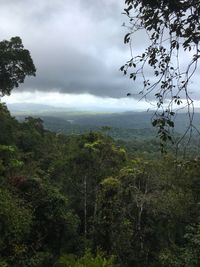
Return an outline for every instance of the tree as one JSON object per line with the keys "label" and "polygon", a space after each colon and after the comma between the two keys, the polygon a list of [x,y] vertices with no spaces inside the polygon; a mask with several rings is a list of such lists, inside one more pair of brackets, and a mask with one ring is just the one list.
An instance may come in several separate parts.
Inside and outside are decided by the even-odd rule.
{"label": "tree", "polygon": [[0,248],[1,260],[4,260],[4,258],[9,261],[14,261],[21,257],[21,256],[27,249],[26,241],[31,229],[32,219],[32,215],[30,210],[25,206],[23,201],[22,201],[13,194],[6,189],[1,186],[0,189],[0,233],[1,237],[0,242]]}
{"label": "tree", "polygon": [[[162,143],[168,140],[173,141],[170,133],[174,125],[175,110],[183,107],[187,109],[189,120],[189,125],[185,133],[191,132],[194,127],[192,123],[193,119],[194,109],[193,101],[188,90],[188,86],[192,76],[195,72],[200,55],[199,45],[200,39],[200,23],[199,19],[200,9],[200,1],[196,0],[152,0],[125,0],[126,9],[124,9],[125,13],[128,17],[130,23],[127,27],[129,32],[125,35],[124,42],[129,44],[131,49],[131,58],[121,69],[125,74],[129,74],[130,79],[135,80],[139,78],[143,79],[143,85],[140,91],[141,98],[146,98],[153,90],[157,106],[152,122],[153,126],[158,127],[158,133],[161,139]],[[137,31],[142,31],[147,37],[148,41],[146,49],[139,55],[134,55],[132,47],[132,41]],[[181,65],[179,58],[187,52],[186,63]],[[150,76],[155,76],[151,80]],[[189,59],[187,63],[187,56]]]}
{"label": "tree", "polygon": [[26,76],[35,76],[36,69],[34,65],[33,61],[28,50],[24,49],[21,38],[19,37],[12,37],[9,41],[5,40],[0,42],[0,96],[9,95],[10,95],[12,89],[19,86],[19,84],[24,82]]}
{"label": "tree", "polygon": [[112,256],[106,258],[103,254],[104,253],[99,252],[94,256],[92,255],[90,251],[86,251],[84,255],[82,257],[78,258],[74,255],[63,255],[59,258],[57,262],[54,266],[57,267],[69,267],[67,266],[76,267],[86,267],[84,266],[91,267],[120,267],[114,263],[114,257]]}
{"label": "tree", "polygon": [[10,116],[10,113],[5,104],[1,103],[0,104],[0,140],[0,144],[9,144],[9,145],[13,144],[16,140],[16,136],[15,131],[17,127],[17,120],[14,118]]}
{"label": "tree", "polygon": [[68,155],[65,163],[67,176],[63,184],[63,190],[70,198],[72,206],[81,219],[81,228],[85,241],[90,236],[93,229],[93,221],[95,221],[97,200],[97,194],[100,182],[108,175],[111,175],[117,172],[126,162],[126,154],[124,150],[115,146],[111,138],[104,136],[100,133],[91,133],[76,137],[71,140],[65,153]]}

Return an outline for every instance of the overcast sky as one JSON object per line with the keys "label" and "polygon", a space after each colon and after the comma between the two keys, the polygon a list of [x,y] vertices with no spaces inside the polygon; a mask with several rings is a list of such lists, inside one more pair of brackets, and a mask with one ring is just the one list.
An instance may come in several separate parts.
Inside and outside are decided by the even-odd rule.
{"label": "overcast sky", "polygon": [[[3,100],[11,103],[16,102],[32,102],[65,106],[64,99],[67,99],[66,105],[85,107],[88,99],[88,107],[90,108],[92,98],[92,107],[95,108],[95,103],[102,108],[110,106],[122,107],[126,110],[148,108],[145,103],[126,98],[128,92],[140,92],[140,83],[134,85],[128,78],[123,76],[119,69],[130,57],[130,52],[128,46],[123,44],[123,37],[126,31],[121,25],[126,19],[122,14],[124,6],[124,0],[23,0],[0,0],[0,40],[9,39],[13,36],[21,36],[25,48],[29,49],[37,69],[37,75],[33,78],[27,78],[24,84],[18,89],[13,91],[12,96],[4,98]],[[138,51],[144,46],[145,38],[141,35],[134,39],[134,50]]]}

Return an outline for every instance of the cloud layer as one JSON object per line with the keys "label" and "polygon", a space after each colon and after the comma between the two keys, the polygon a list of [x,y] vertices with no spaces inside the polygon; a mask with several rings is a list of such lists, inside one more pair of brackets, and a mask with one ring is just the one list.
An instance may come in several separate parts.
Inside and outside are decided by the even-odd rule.
{"label": "cloud layer", "polygon": [[[121,112],[126,111],[138,111],[147,110],[148,104],[144,101],[139,102],[132,98],[109,98],[111,97],[104,98],[96,96],[89,94],[62,94],[57,92],[53,92],[49,93],[45,92],[36,91],[34,92],[17,92],[10,95],[12,96],[7,96],[3,97],[3,102],[4,100],[7,104],[20,103],[44,104],[56,107],[60,107],[74,110],[89,111]],[[152,108],[153,110],[153,105]]]}
{"label": "cloud layer", "polygon": [[78,94],[85,93],[106,97],[124,97],[131,87],[131,83],[120,73],[119,68],[126,60],[130,56],[128,48],[123,43],[123,38],[124,32],[121,26],[124,18],[121,13],[123,10],[123,1],[108,0],[73,0],[43,0],[39,1],[21,0],[1,0],[0,19],[0,39],[7,39],[13,36],[19,35],[23,40],[24,46],[30,50],[37,69],[37,77],[26,80],[24,85],[17,90],[35,91],[36,90]]}
{"label": "cloud layer", "polygon": [[[0,40],[4,39],[8,39],[13,36],[21,36],[25,47],[30,50],[37,70],[37,76],[33,78],[28,78],[22,86],[14,91],[29,91],[58,92],[68,94],[85,94],[103,97],[118,98],[124,98],[128,92],[132,92],[134,98],[142,97],[136,95],[142,88],[142,82],[138,80],[136,83],[132,83],[128,78],[123,76],[119,69],[130,57],[130,52],[128,46],[123,44],[123,38],[126,30],[121,25],[126,18],[121,14],[124,6],[124,0],[119,1],[113,0],[40,0],[0,0]],[[134,53],[137,54],[144,50],[147,41],[143,32],[137,34],[132,42]],[[199,71],[191,81],[190,90],[194,99],[200,99],[200,93],[198,86],[200,81]],[[186,65],[188,55],[185,53],[180,59],[180,64]],[[153,99],[155,93],[153,92],[148,98]],[[152,79],[152,73],[147,73]]]}

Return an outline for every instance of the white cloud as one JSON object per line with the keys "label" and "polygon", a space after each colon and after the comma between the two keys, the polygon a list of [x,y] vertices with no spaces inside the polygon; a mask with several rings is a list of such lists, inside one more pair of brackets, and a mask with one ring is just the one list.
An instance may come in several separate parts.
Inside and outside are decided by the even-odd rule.
{"label": "white cloud", "polygon": [[37,91],[35,92],[15,92],[10,96],[6,96],[1,99],[8,104],[19,103],[26,103],[43,104],[50,105],[56,107],[60,107],[86,111],[92,110],[93,111],[115,111],[119,112],[126,111],[140,111],[149,108],[149,104],[143,101],[138,101],[132,98],[105,98],[94,96],[90,94],[63,94],[56,92],[52,92],[50,93]]}

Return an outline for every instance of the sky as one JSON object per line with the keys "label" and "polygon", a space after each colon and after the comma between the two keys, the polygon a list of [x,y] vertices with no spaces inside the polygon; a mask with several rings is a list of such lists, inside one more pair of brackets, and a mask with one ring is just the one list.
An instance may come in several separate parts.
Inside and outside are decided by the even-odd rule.
{"label": "sky", "polygon": [[[143,101],[138,101],[137,92],[141,91],[139,83],[134,84],[118,70],[130,57],[130,48],[122,42],[127,29],[121,26],[127,18],[122,14],[124,6],[124,0],[41,0],[0,0],[0,40],[9,39],[13,36],[21,36],[24,45],[30,52],[37,70],[36,77],[26,78],[25,83],[18,88],[13,90],[11,96],[2,98],[4,102],[11,103],[36,103],[80,109],[94,109],[101,110],[105,109],[124,110],[137,110],[146,109],[150,106]],[[144,36],[141,34],[134,39],[133,46],[135,53],[139,52],[144,46],[146,41]],[[129,92],[133,93],[133,97],[126,97]]]}

